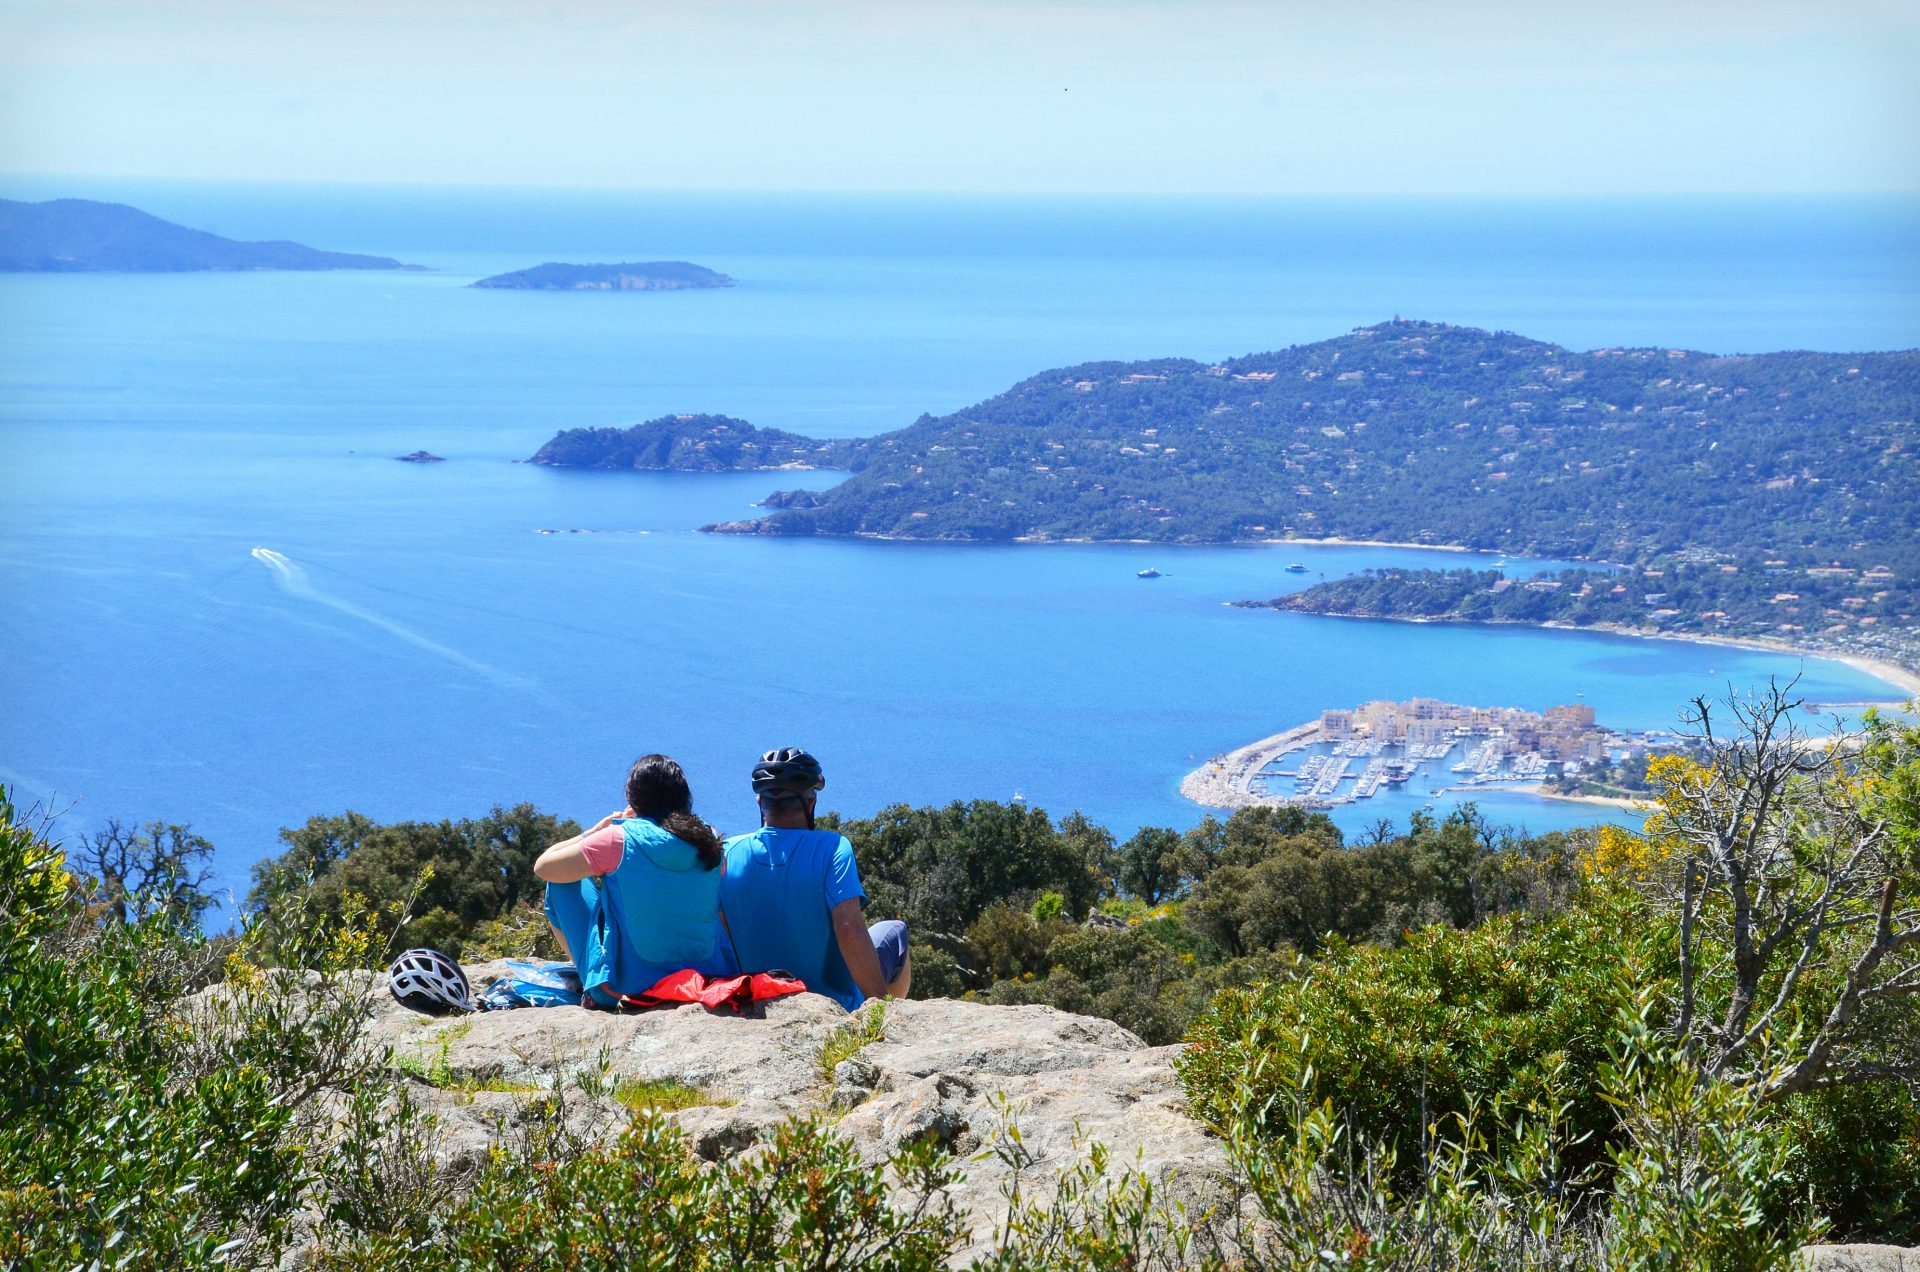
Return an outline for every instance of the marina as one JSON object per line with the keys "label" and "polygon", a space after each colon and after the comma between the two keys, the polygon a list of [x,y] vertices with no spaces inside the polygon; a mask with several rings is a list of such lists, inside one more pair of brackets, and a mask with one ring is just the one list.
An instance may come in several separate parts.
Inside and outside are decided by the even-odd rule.
{"label": "marina", "polygon": [[1515,708],[1468,707],[1421,698],[1402,703],[1376,701],[1351,711],[1325,711],[1320,718],[1211,759],[1181,782],[1183,796],[1211,808],[1294,807],[1322,810],[1363,801],[1421,777],[1430,796],[1531,787],[1552,775],[1575,773],[1633,749],[1671,744],[1671,736],[1619,733],[1597,725],[1593,709],[1584,705],[1555,706],[1538,713]]}

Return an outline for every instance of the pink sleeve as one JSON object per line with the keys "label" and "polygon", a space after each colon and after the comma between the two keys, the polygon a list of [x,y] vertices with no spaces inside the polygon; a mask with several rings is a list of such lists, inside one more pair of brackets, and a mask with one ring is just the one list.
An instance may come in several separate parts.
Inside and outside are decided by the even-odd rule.
{"label": "pink sleeve", "polygon": [[583,857],[591,873],[597,875],[610,873],[620,865],[624,856],[624,828],[620,823],[615,822],[591,834],[580,843]]}

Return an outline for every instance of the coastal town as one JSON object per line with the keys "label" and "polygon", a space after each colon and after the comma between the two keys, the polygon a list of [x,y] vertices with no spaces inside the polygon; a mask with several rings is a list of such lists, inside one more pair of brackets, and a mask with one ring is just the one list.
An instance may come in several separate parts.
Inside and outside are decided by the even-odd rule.
{"label": "coastal town", "polygon": [[1594,708],[1583,704],[1552,706],[1540,712],[1508,707],[1462,706],[1427,697],[1402,702],[1372,701],[1352,709],[1329,709],[1316,719],[1209,760],[1182,781],[1182,794],[1199,804],[1220,808],[1287,806],[1323,809],[1368,799],[1385,790],[1403,788],[1424,770],[1428,774],[1425,794],[1436,795],[1481,789],[1531,789],[1547,779],[1606,764],[1617,751],[1672,747],[1679,739],[1661,731],[1621,733],[1599,726]]}

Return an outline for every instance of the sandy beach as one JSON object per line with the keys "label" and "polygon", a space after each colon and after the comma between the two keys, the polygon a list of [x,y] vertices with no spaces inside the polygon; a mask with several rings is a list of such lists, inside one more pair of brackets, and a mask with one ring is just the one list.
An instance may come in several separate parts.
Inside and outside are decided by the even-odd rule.
{"label": "sandy beach", "polygon": [[1896,687],[1901,695],[1884,700],[1891,706],[1920,697],[1920,673],[1893,662],[1854,654],[1810,648],[1788,642],[1756,637],[1719,636],[1670,633],[1605,624],[1578,626],[1569,624],[1547,623],[1539,626],[1568,631],[1602,631],[1639,638],[1724,646],[1839,661]]}
{"label": "sandy beach", "polygon": [[1293,537],[1256,540],[1252,542],[1269,545],[1367,547],[1428,550],[1499,557],[1499,553],[1457,545],[1335,538],[1314,538]]}
{"label": "sandy beach", "polygon": [[1880,705],[1898,706],[1920,697],[1920,672],[1887,660],[1756,637],[1671,633],[1611,624],[1532,623],[1500,620],[1487,621],[1384,615],[1325,614],[1320,616],[1418,624],[1438,624],[1479,627],[1520,626],[1567,632],[1598,632],[1635,638],[1721,646],[1842,662],[1892,686],[1896,691],[1879,700]]}
{"label": "sandy beach", "polygon": [[1643,812],[1650,811],[1651,803],[1645,800],[1582,794],[1568,794],[1546,790],[1542,784],[1526,787],[1515,787],[1511,789],[1541,798],[1559,801],[1611,807],[1628,811]]}

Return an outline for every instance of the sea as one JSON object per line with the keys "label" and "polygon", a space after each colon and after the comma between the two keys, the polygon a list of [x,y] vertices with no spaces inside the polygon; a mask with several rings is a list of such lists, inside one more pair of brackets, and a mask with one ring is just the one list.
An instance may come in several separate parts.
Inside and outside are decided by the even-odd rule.
{"label": "sea", "polygon": [[[889,804],[1020,798],[1057,816],[1079,809],[1117,833],[1200,821],[1179,780],[1209,757],[1341,706],[1421,695],[1486,706],[1586,703],[1618,729],[1672,728],[1687,701],[1789,680],[1818,703],[1896,700],[1894,688],[1835,660],[1597,634],[1344,620],[1230,607],[1373,566],[1486,563],[1451,552],[1338,546],[957,545],[709,536],[697,526],[746,514],[773,489],[832,485],[832,473],[700,475],[559,471],[524,462],[557,430],[708,410],[818,436],[869,435],[981,401],[1033,373],[1086,361],[1176,355],[1208,360],[1325,339],[1396,315],[1503,329],[1573,347],[1664,346],[1721,353],[1920,346],[1920,202],[1903,198],[1696,200],[1198,200],[680,194],[9,179],[0,195],[113,199],[214,233],[389,255],[425,268],[406,272],[0,275],[0,781],[73,840],[108,821],[186,823],[216,844],[216,886],[239,892],[282,828],[350,808],[383,820],[463,818],[522,801],[586,822],[617,809],[629,761],[656,749],[683,761],[702,812],[726,833],[752,827],[748,768],[765,748],[802,745],[823,759],[828,807],[863,816]],[[735,288],[649,295],[470,290],[474,278],[539,262],[687,259],[735,276]],[[1474,801],[1489,822],[1542,832],[1622,813],[1523,795],[1483,793]],[[1351,829],[1455,806],[1419,783],[1334,812]],[[423,448],[445,463],[395,462]]]}

